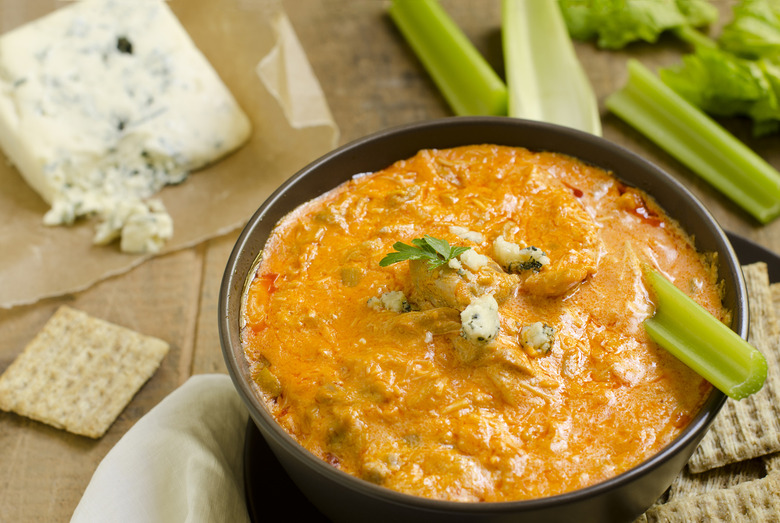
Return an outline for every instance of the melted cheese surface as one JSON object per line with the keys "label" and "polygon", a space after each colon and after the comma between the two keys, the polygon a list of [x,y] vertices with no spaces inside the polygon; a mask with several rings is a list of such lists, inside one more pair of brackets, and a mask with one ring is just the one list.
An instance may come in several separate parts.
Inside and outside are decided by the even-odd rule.
{"label": "melted cheese surface", "polygon": [[[637,465],[671,442],[698,412],[711,385],[648,339],[641,323],[654,312],[651,297],[643,281],[640,263],[650,263],[716,316],[725,321],[712,261],[697,253],[689,240],[646,194],[626,186],[606,172],[564,155],[484,144],[445,150],[425,150],[384,170],[356,178],[297,209],[278,224],[266,246],[245,300],[243,340],[256,385],[279,423],[305,447],[337,468],[389,488],[431,498],[465,501],[506,501],[551,496],[597,483]],[[397,241],[408,243],[427,234],[489,257],[489,262],[476,270],[446,266],[428,272],[407,261],[383,267],[379,263]],[[487,343],[469,341],[461,335],[460,314],[470,301],[490,293],[499,305],[499,333]],[[540,269],[508,274],[495,264],[494,242],[500,236],[506,241],[543,250],[550,261]],[[556,333],[545,353],[530,350],[522,344],[524,326],[550,326]],[[381,307],[381,296],[402,291],[410,307]]]}

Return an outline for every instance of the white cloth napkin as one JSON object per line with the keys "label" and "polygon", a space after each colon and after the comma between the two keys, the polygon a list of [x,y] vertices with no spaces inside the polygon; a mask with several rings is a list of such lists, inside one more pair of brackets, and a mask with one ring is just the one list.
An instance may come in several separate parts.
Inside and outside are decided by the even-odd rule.
{"label": "white cloth napkin", "polygon": [[194,375],[143,417],[121,438],[100,463],[72,517],[71,523],[112,521],[133,523],[138,522],[250,522],[245,502],[242,466],[244,441],[248,414],[227,374]]}

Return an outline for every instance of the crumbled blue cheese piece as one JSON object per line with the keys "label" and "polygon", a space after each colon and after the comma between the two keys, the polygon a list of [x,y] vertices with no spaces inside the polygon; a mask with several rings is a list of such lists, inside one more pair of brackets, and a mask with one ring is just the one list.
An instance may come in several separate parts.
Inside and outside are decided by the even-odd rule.
{"label": "crumbled blue cheese piece", "polygon": [[[125,200],[118,202],[114,212],[96,227],[94,243],[101,245],[108,244],[120,238],[121,231],[121,241],[129,246],[131,242],[144,242],[147,237],[151,240],[156,239],[160,246],[173,235],[173,223],[162,202],[156,199],[150,199],[145,201],[135,200]],[[148,249],[136,245],[142,249],[137,248],[128,252],[148,252]]]}
{"label": "crumbled blue cheese piece", "polygon": [[164,1],[83,0],[71,3],[44,17],[0,36],[0,146],[22,175],[51,207],[43,219],[47,225],[70,224],[82,216],[96,216],[100,222],[94,241],[101,244],[121,237],[121,248],[133,252],[158,251],[173,229],[163,205],[145,202],[165,185],[183,182],[189,172],[219,159],[245,142],[250,132],[249,120]]}
{"label": "crumbled blue cheese piece", "polygon": [[489,263],[489,258],[486,256],[478,253],[472,249],[469,249],[461,254],[459,257],[460,262],[468,268],[474,271],[478,271],[482,267]]}
{"label": "crumbled blue cheese piece", "polygon": [[536,322],[522,327],[519,334],[520,342],[527,351],[534,355],[542,355],[548,353],[552,346],[555,334],[555,329],[541,322]]}
{"label": "crumbled blue cheese piece", "polygon": [[448,266],[453,269],[457,271],[459,271],[462,269],[462,265],[460,261],[456,258],[451,258],[447,263]]}
{"label": "crumbled blue cheese piece", "polygon": [[378,311],[387,310],[400,313],[410,311],[411,308],[403,292],[401,291],[391,291],[382,294],[380,297],[372,297],[367,301],[367,305],[371,308]]}
{"label": "crumbled blue cheese piece", "polygon": [[159,252],[167,240],[173,236],[173,221],[170,215],[166,212],[161,202],[156,199],[150,199],[140,204],[145,209],[130,214],[122,227],[120,245],[121,250],[125,252],[141,253],[146,252]]}
{"label": "crumbled blue cheese piece", "polygon": [[484,237],[480,232],[473,231],[461,226],[452,225],[449,227],[449,231],[457,236],[462,239],[474,242],[475,243],[480,244],[484,241]]}
{"label": "crumbled blue cheese piece", "polygon": [[502,236],[498,236],[494,242],[493,246],[494,258],[503,268],[509,272],[520,272],[526,270],[532,270],[537,271],[551,262],[549,258],[544,251],[536,247],[532,246],[521,248],[518,244],[507,241]]}
{"label": "crumbled blue cheese piece", "polygon": [[500,320],[498,304],[493,295],[489,294],[485,294],[474,299],[471,302],[460,314],[461,320],[461,334],[465,339],[474,343],[488,343],[496,337],[500,328]]}

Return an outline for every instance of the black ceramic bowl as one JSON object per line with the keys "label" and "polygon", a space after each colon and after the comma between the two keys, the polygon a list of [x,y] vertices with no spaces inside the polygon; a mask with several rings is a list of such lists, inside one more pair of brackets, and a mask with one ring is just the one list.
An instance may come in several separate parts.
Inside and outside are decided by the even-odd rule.
{"label": "black ceramic bowl", "polygon": [[224,357],[233,382],[265,440],[298,487],[325,515],[335,521],[405,522],[459,521],[629,522],[649,507],[668,487],[685,464],[725,401],[725,396],[715,389],[688,428],[670,445],[639,466],[594,486],[546,498],[514,502],[474,503],[440,501],[399,493],[353,477],[325,463],[304,449],[278,425],[253,390],[240,336],[240,311],[245,285],[257,258],[275,224],[294,208],[350,179],[355,174],[380,170],[423,149],[489,143],[565,153],[610,171],[627,184],[646,190],[695,239],[699,251],[717,251],[720,262],[720,277],[725,283],[725,305],[734,311],[733,329],[744,338],[747,332],[747,297],[740,267],[727,237],[706,209],[688,191],[665,172],[632,153],[601,138],[554,125],[499,117],[466,117],[435,120],[383,131],[342,147],[322,157],[295,174],[264,202],[245,227],[230,257],[222,283],[219,307],[219,325]]}

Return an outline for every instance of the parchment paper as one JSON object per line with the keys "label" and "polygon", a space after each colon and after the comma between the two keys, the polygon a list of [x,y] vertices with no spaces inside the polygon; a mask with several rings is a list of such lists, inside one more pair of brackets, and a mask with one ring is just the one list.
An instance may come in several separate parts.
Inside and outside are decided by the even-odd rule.
{"label": "parchment paper", "polygon": [[[227,158],[205,169],[192,173],[184,184],[165,188],[160,195],[174,222],[174,236],[160,254],[190,246],[241,227],[271,192],[303,166],[335,147],[339,134],[321,89],[279,0],[172,0],[169,4],[197,45],[210,61],[252,122],[253,130],[249,143]],[[94,221],[85,220],[72,227],[47,227],[41,223],[48,206],[25,182],[3,155],[0,164],[0,309],[32,303],[43,298],[79,291],[107,277],[122,273],[143,262],[150,255],[132,255],[120,252],[118,246],[92,246]],[[4,32],[66,4],[63,0],[0,0],[0,30]]]}

